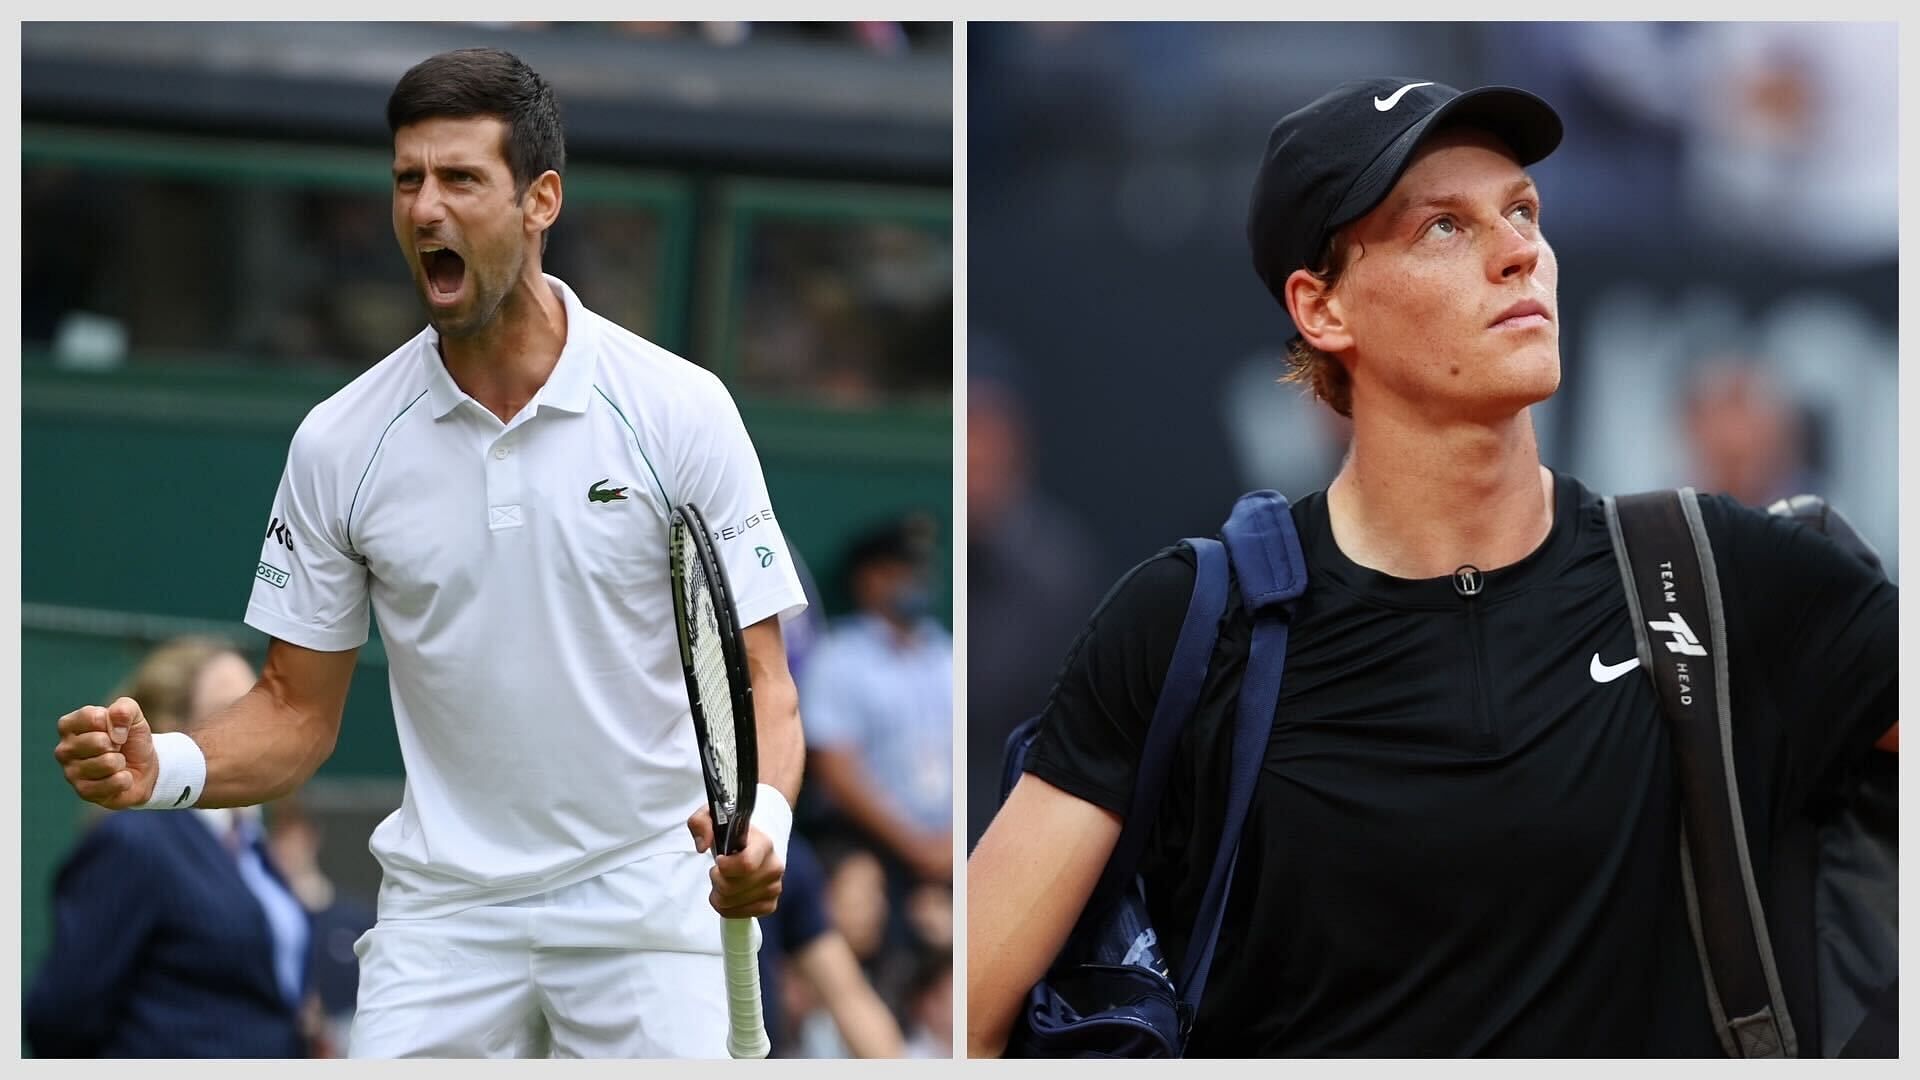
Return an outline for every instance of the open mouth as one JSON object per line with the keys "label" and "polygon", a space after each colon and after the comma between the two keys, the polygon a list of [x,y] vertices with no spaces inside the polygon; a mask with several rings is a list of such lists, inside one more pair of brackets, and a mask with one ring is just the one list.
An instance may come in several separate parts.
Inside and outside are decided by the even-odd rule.
{"label": "open mouth", "polygon": [[466,268],[463,257],[451,250],[445,248],[421,252],[421,263],[432,299],[437,303],[449,303],[457,298],[464,284]]}

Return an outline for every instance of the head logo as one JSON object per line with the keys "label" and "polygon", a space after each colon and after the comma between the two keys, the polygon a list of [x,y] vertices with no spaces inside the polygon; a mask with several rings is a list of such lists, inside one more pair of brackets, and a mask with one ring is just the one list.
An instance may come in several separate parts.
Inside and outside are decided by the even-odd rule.
{"label": "head logo", "polygon": [[760,558],[760,567],[765,568],[769,567],[775,558],[775,554],[769,547],[759,546],[754,549],[754,554]]}
{"label": "head logo", "polygon": [[1692,656],[1707,656],[1707,650],[1699,644],[1699,640],[1679,613],[1670,611],[1667,621],[1653,620],[1648,623],[1652,630],[1662,633],[1670,633],[1674,636],[1665,643],[1670,652]]}
{"label": "head logo", "polygon": [[616,488],[601,488],[610,478],[604,478],[591,485],[587,497],[590,502],[599,503],[615,501],[625,501],[627,497],[625,493],[627,488],[623,486]]}

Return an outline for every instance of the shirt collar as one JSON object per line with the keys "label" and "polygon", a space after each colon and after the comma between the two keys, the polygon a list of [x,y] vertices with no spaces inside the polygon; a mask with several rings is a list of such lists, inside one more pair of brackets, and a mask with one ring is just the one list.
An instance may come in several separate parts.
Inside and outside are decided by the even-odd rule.
{"label": "shirt collar", "polygon": [[[592,313],[588,311],[568,285],[550,274],[543,276],[565,307],[567,323],[567,339],[555,368],[529,404],[534,408],[549,407],[573,413],[584,413],[588,407],[597,356],[598,331]],[[444,417],[468,398],[448,373],[438,348],[439,333],[430,324],[421,335],[423,361],[427,370],[429,397],[435,420]]]}

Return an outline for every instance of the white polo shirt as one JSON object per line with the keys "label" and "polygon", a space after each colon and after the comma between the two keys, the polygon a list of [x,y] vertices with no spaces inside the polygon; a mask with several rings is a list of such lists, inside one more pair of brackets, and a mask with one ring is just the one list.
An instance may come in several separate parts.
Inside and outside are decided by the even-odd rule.
{"label": "white polo shirt", "polygon": [[684,820],[705,798],[675,637],[668,579],[668,525],[672,506],[693,501],[712,529],[744,626],[806,606],[754,450],[732,399],[716,376],[585,309],[568,286],[548,276],[567,313],[567,341],[550,379],[509,424],[459,390],[443,365],[430,327],[311,411],[293,437],[245,619],[263,633],[313,650],[346,651],[367,641],[369,608],[379,620],[407,783],[402,806],[376,828],[369,846],[384,870],[380,917],[424,917],[546,893],[658,852],[692,850]]}

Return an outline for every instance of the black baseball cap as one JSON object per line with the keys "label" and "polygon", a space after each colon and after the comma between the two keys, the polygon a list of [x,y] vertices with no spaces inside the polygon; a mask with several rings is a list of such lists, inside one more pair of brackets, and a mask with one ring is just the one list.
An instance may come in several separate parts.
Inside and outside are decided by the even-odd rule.
{"label": "black baseball cap", "polygon": [[1255,270],[1284,307],[1284,283],[1291,273],[1316,261],[1334,231],[1373,210],[1393,188],[1425,136],[1444,127],[1469,126],[1488,131],[1506,142],[1523,166],[1546,157],[1562,139],[1562,121],[1541,98],[1518,88],[1496,86],[1464,91],[1431,81],[1399,77],[1378,77],[1345,82],[1275,124],[1253,187],[1248,220],[1248,234]]}

